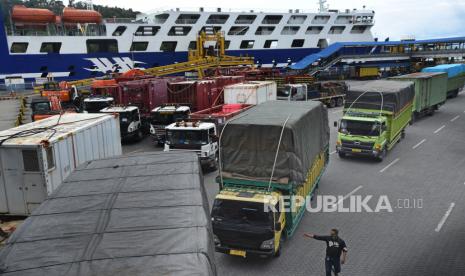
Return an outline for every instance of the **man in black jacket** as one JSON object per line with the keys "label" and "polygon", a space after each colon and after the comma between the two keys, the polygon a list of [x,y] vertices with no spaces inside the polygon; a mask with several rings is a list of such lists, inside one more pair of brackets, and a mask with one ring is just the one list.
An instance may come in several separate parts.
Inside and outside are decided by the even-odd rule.
{"label": "man in black jacket", "polygon": [[331,276],[331,270],[333,269],[336,276],[340,273],[341,269],[341,264],[345,264],[348,250],[345,241],[338,237],[338,229],[332,229],[330,235],[331,236],[320,236],[309,233],[303,235],[308,238],[313,238],[317,240],[325,241],[327,246],[326,253],[325,263],[326,271],[326,276]]}

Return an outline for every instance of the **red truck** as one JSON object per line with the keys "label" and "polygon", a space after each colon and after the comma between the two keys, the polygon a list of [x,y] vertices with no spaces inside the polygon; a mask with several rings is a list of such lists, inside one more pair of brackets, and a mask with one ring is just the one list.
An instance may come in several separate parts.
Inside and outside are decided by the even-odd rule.
{"label": "red truck", "polygon": [[214,123],[218,126],[224,124],[228,120],[237,115],[253,107],[255,105],[243,104],[222,104],[224,105],[219,105],[190,114],[190,118],[194,120],[208,121]]}

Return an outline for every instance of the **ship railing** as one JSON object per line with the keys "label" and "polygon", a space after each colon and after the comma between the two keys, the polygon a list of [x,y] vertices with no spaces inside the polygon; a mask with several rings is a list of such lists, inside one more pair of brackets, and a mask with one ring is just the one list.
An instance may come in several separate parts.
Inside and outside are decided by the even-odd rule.
{"label": "ship railing", "polygon": [[133,18],[105,18],[104,21],[106,23],[111,23],[109,24],[117,23],[134,24],[141,24],[146,23],[148,22],[141,19],[138,20]]}

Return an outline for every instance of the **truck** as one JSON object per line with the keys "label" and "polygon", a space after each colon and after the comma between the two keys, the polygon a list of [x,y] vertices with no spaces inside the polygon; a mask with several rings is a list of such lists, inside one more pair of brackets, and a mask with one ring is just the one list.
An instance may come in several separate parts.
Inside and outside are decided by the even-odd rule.
{"label": "truck", "polygon": [[351,78],[362,79],[374,79],[378,78],[380,73],[378,67],[361,67],[355,66],[357,67],[350,67],[350,76]]}
{"label": "truck", "polygon": [[445,103],[447,99],[447,86],[448,78],[446,73],[438,72],[433,72],[431,73],[426,72],[422,73],[415,73],[389,78],[398,81],[412,81],[415,85],[415,99],[413,103],[413,107],[412,122],[425,115],[433,115],[435,111],[439,109],[439,107]]}
{"label": "truck", "polygon": [[164,152],[177,151],[192,151],[197,153],[200,159],[201,163],[203,169],[207,170],[209,169],[214,170],[217,168],[218,160],[218,136],[217,127],[214,123],[208,122],[203,122],[196,120],[181,120],[166,127],[166,136],[164,148]]}
{"label": "truck", "polygon": [[164,104],[158,107],[157,107],[151,111],[150,132],[155,141],[159,145],[163,145],[165,141],[166,127],[167,126],[179,120],[183,120],[188,119],[190,112],[190,107],[176,104]]}
{"label": "truck", "polygon": [[101,95],[103,96],[92,96],[84,98],[82,106],[82,111],[85,113],[100,113],[100,110],[107,108],[111,106],[115,103],[114,101],[114,97],[109,96],[105,96]]}
{"label": "truck", "polygon": [[143,135],[141,118],[138,106],[111,106],[100,110],[100,113],[113,114],[117,114],[119,118],[119,127],[121,135],[121,140],[125,142],[132,141],[139,141],[143,139],[144,135]]}
{"label": "truck", "polygon": [[429,67],[422,69],[422,72],[442,72],[447,73],[448,77],[447,88],[447,98],[453,98],[457,97],[459,93],[463,88],[465,84],[465,67],[461,64],[443,64],[432,67]]}
{"label": "truck", "polygon": [[224,127],[220,136],[219,173],[217,179],[220,190],[215,198],[211,214],[215,246],[216,251],[235,256],[246,257],[252,255],[269,256],[280,256],[282,241],[293,236],[305,212],[305,204],[301,201],[312,197],[328,163],[329,131],[327,110],[321,102],[303,102],[268,101],[245,111],[242,115],[231,120]]}
{"label": "truck", "polygon": [[113,116],[102,114],[65,114],[45,119],[0,132],[0,175],[0,213],[8,215],[25,216],[30,214],[50,195],[61,185],[64,179],[80,165],[92,160],[116,156],[122,153],[118,120]]}
{"label": "truck", "polygon": [[344,101],[345,94],[348,86],[343,82],[339,82],[330,81],[326,82],[317,82],[310,84],[286,84],[278,87],[277,96],[277,100],[294,101],[306,101],[310,100],[319,101],[323,103],[330,108],[338,107],[343,105]]}
{"label": "truck", "polygon": [[346,155],[365,156],[373,157],[379,161],[384,159],[388,151],[392,149],[396,143],[405,136],[405,130],[411,121],[415,92],[414,83],[409,81],[377,80],[376,81],[360,82],[352,84],[349,89],[346,96],[346,100],[343,111],[343,116],[339,123],[334,121],[334,126],[338,127],[338,135],[336,143],[336,150],[340,158],[344,158]]}
{"label": "truck", "polygon": [[[86,162],[69,175],[60,188],[50,195],[31,216],[23,222],[0,250],[0,275],[46,275],[50,276],[73,275],[130,275],[134,276],[155,275],[195,275],[216,276],[217,272],[208,201],[197,155],[193,153],[178,153],[149,152]],[[87,252],[86,257],[76,252]]]}

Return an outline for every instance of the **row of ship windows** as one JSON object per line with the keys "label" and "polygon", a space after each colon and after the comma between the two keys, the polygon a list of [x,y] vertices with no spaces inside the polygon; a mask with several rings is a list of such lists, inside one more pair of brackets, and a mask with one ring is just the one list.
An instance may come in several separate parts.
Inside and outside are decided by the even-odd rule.
{"label": "row of ship windows", "polygon": [[[86,44],[87,48],[87,53],[119,53],[117,40],[104,39],[102,40],[87,40]],[[43,42],[39,51],[42,53],[60,53],[62,42]],[[26,53],[28,48],[29,43],[25,42],[13,42],[10,51],[12,53]],[[133,52],[143,52],[147,50],[149,43],[148,41],[138,41],[132,43],[129,51]],[[176,49],[178,41],[163,41],[160,47],[160,51],[165,52],[174,52]],[[250,49],[254,48],[255,40],[242,40],[239,49]],[[262,48],[270,49],[277,48],[278,44],[278,40],[266,40]],[[305,39],[294,39],[291,44],[291,48],[299,48],[303,47],[305,43]],[[196,49],[196,41],[190,41],[188,48],[191,49]],[[225,40],[225,48],[228,49],[230,44],[230,40]]]}
{"label": "row of ship windows", "polygon": [[[161,27],[159,26],[140,26],[133,35],[138,36],[155,36],[159,31]],[[191,26],[175,26],[170,29],[167,36],[187,36],[192,29]],[[228,30],[228,35],[246,35],[249,30],[249,26],[233,26]],[[255,30],[255,35],[271,35],[275,31],[276,27],[274,26],[260,26]],[[281,31],[281,35],[294,35],[300,30],[300,26],[285,26]],[[320,34],[324,27],[322,26],[309,26],[306,31],[306,34]],[[332,26],[328,32],[330,34],[341,34],[347,28],[344,26]],[[368,29],[368,26],[352,26],[351,33],[357,34],[364,33]],[[114,36],[119,36],[123,35],[127,28],[126,26],[118,26],[112,34]],[[222,26],[206,26],[201,29],[201,31],[212,31],[217,32],[221,30]]]}
{"label": "row of ship windows", "polygon": [[[363,16],[341,15],[335,19],[336,24],[370,23],[373,23],[373,16]],[[174,23],[179,24],[196,24],[200,17],[200,14],[180,14]],[[211,14],[205,24],[225,24],[230,16],[226,14]],[[235,21],[235,24],[252,24],[256,21],[257,15],[238,15]],[[266,15],[261,22],[263,24],[279,24],[284,17],[281,15]],[[287,24],[303,24],[307,20],[308,16],[306,15],[293,15],[288,19]],[[317,15],[312,19],[312,23],[325,24],[332,18],[328,15]],[[155,16],[155,24],[164,24],[169,17],[169,14],[160,14]]]}

